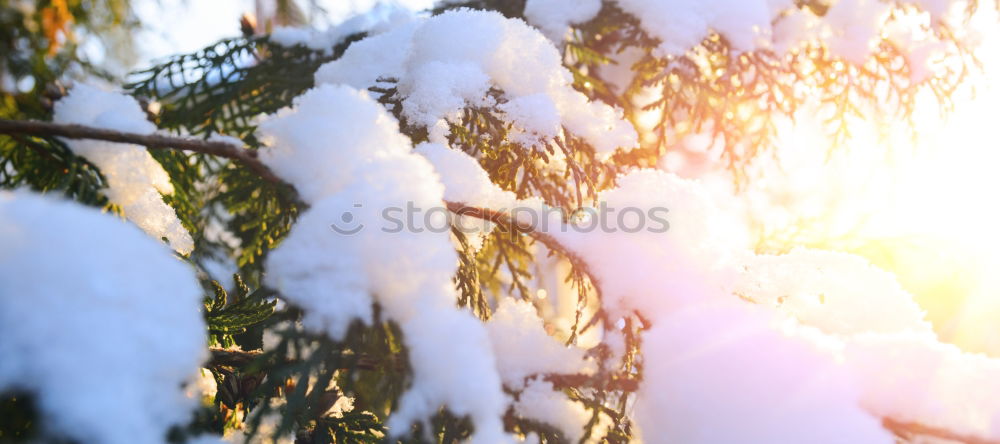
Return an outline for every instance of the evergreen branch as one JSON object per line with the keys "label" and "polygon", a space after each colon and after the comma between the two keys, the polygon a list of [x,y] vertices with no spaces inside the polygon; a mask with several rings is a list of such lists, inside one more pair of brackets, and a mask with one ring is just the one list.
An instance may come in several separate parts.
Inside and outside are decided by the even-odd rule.
{"label": "evergreen branch", "polygon": [[[214,347],[210,349],[210,358],[205,367],[245,367],[251,365],[266,354],[258,351],[246,351],[235,349],[214,348]],[[345,366],[338,370],[348,370],[355,368],[363,370],[376,371],[380,369],[378,361],[374,358],[367,355],[363,355],[358,357],[356,362],[353,363],[353,367]],[[291,359],[278,360],[284,362],[292,362],[295,361]]]}
{"label": "evergreen branch", "polygon": [[[0,134],[17,135],[52,136],[74,139],[89,139],[142,145],[152,149],[176,149],[201,153],[237,160],[247,166],[262,178],[271,182],[282,182],[258,158],[256,152],[224,142],[157,134],[146,135],[89,127],[81,125],[34,121],[0,119]],[[552,250],[562,254],[591,279],[599,294],[600,286],[585,260],[565,247],[551,235],[536,231],[530,226],[511,218],[508,214],[490,209],[473,207],[461,203],[445,201],[447,208],[453,213],[489,221],[510,229],[526,233]],[[918,423],[904,422],[886,416],[881,422],[886,429],[900,436],[925,436],[971,444],[1000,444],[1000,441],[989,440],[963,435],[947,430]],[[216,348],[211,350],[210,366],[247,366],[264,355],[259,352],[249,352]],[[545,379],[557,387],[575,387],[594,384],[593,378],[585,375],[544,375]],[[595,382],[609,389],[629,392],[637,390],[639,381],[627,377]],[[377,362],[367,356],[360,356],[354,368],[365,369],[377,369]]]}
{"label": "evergreen branch", "polygon": [[[639,381],[635,379],[609,375],[606,380],[595,380],[595,376],[580,374],[545,374],[543,379],[553,384],[556,389],[587,387],[602,387],[610,390],[632,392],[638,390]],[[211,357],[206,366],[211,367],[223,366],[228,367],[245,367],[250,365],[266,354],[258,351],[247,351],[232,349],[214,348],[210,349]],[[352,368],[371,371],[376,371],[384,368],[378,359],[369,355],[361,354],[352,367],[345,366],[340,370],[348,370]]]}
{"label": "evergreen branch", "polygon": [[[897,435],[905,437],[919,436],[930,437],[968,444],[1000,444],[1000,441],[983,439],[977,437],[958,434],[949,430],[925,425],[920,423],[904,422],[886,416],[882,421],[883,427]],[[596,380],[591,376],[580,374],[549,374],[542,377],[553,385],[556,389],[575,388],[587,386],[594,387],[602,387],[613,391],[636,392],[639,387],[639,381],[629,378],[616,378],[610,374],[607,380]],[[222,366],[241,367],[249,365],[256,361],[263,354],[258,352],[212,348],[210,366]],[[377,362],[373,358],[366,356],[360,356],[355,368],[366,370],[374,370],[378,368]]]}
{"label": "evergreen branch", "polygon": [[273,182],[281,182],[258,158],[256,151],[245,149],[226,142],[157,134],[139,134],[73,124],[62,124],[50,122],[0,119],[0,134],[44,136],[54,136],[72,139],[88,139],[142,145],[152,149],[176,149],[201,153],[237,160],[244,164],[264,179]]}
{"label": "evergreen branch", "polygon": [[[0,134],[16,134],[40,136],[54,136],[75,139],[89,139],[140,145],[153,149],[176,149],[212,155],[239,161],[269,182],[283,182],[260,161],[256,152],[225,142],[158,134],[139,134],[73,124],[65,124],[37,121],[0,119]],[[489,209],[472,207],[456,202],[446,202],[447,208],[458,215],[468,216],[490,221],[511,229],[526,233],[552,250],[560,253],[589,277],[600,294],[600,286],[585,260],[561,244],[551,235],[536,231],[532,227],[512,219],[508,214]]]}
{"label": "evergreen branch", "polygon": [[559,253],[565,257],[578,269],[590,278],[599,296],[601,286],[588,264],[584,259],[563,245],[551,235],[534,230],[531,226],[513,219],[508,214],[490,209],[474,207],[457,202],[445,201],[448,210],[460,216],[467,216],[489,221],[509,229],[525,233],[543,244],[551,250]]}

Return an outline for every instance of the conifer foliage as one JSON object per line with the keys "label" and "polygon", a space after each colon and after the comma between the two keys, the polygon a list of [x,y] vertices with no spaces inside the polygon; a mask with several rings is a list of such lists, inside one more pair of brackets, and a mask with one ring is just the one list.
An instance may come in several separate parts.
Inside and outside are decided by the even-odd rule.
{"label": "conifer foliage", "polygon": [[[665,154],[684,151],[686,137],[706,136],[706,149],[729,169],[735,189],[755,179],[748,165],[767,154],[780,122],[806,108],[822,115],[834,149],[849,137],[849,118],[908,120],[919,92],[930,91],[946,109],[949,95],[978,64],[961,26],[978,5],[945,0],[882,1],[471,0],[416,13],[384,6],[325,31],[279,28],[272,35],[235,37],[132,73],[117,94],[81,85],[58,93],[54,113],[3,113],[7,116],[114,130],[129,137],[157,134],[195,142],[180,150],[26,130],[14,121],[0,122],[0,187],[22,191],[0,194],[0,241],[15,243],[19,230],[45,240],[49,225],[33,226],[18,211],[39,192],[112,213],[91,223],[109,232],[133,224],[171,248],[203,292],[202,305],[116,293],[128,283],[66,282],[109,314],[110,322],[127,326],[128,302],[170,305],[169,313],[201,310],[205,360],[192,371],[170,426],[135,429],[134,419],[57,414],[45,381],[12,381],[13,360],[39,366],[67,363],[31,360],[21,343],[0,336],[0,441],[112,442],[108,422],[135,434],[137,442],[639,442],[914,442],[924,436],[980,442],[1000,441],[1000,427],[978,419],[999,413],[1000,363],[939,342],[912,299],[888,276],[859,259],[811,254],[767,256],[727,237],[733,231],[700,185],[656,169]],[[567,230],[589,224],[603,204],[667,213],[661,232],[617,233]],[[0,273],[0,323],[24,309],[16,299],[32,276]],[[908,362],[938,390],[916,402],[907,385],[885,377]],[[425,211],[396,234],[380,230],[388,210],[413,204]],[[843,300],[806,309],[783,291],[801,278],[806,292]],[[158,270],[132,266],[92,271],[137,280]],[[886,308],[886,319],[869,319],[857,313],[863,299]],[[856,291],[836,294],[840,272],[855,277]],[[154,313],[142,312],[153,329],[169,329]],[[197,148],[220,142],[247,154]],[[191,249],[176,239],[175,225],[190,234]],[[133,378],[144,384],[175,384],[173,379]],[[0,326],[0,334],[23,335],[13,324]],[[170,360],[174,346],[148,358]],[[106,338],[138,347],[140,338]],[[123,299],[124,307],[106,303],[108,293]],[[365,229],[344,235],[340,222]],[[20,260],[0,251],[0,265]],[[37,249],[70,248],[53,242]]]}

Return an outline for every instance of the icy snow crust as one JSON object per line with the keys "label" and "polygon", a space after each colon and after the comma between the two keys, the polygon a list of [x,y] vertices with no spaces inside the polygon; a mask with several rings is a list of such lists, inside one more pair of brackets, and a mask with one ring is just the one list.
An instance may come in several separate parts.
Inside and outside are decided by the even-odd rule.
{"label": "icy snow crust", "polygon": [[202,292],[191,269],[173,256],[167,248],[125,222],[81,205],[27,193],[0,193],[0,388],[0,392],[17,389],[34,393],[48,432],[83,442],[118,444],[165,443],[168,427],[186,422],[196,402],[185,395],[181,385],[193,382],[203,359],[207,357],[204,323],[200,314]]}

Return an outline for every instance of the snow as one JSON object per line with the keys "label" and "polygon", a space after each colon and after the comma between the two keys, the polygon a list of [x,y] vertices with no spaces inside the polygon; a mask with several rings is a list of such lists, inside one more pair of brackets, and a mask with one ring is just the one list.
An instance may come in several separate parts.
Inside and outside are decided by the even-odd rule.
{"label": "snow", "polygon": [[[513,209],[519,202],[514,193],[499,189],[489,179],[486,173],[479,165],[477,160],[460,150],[454,150],[443,144],[425,142],[415,146],[415,152],[421,155],[432,164],[439,179],[445,186],[444,200],[461,204],[475,202],[480,207],[498,210]],[[469,216],[455,215],[452,221],[462,232],[470,246],[478,251],[486,237],[494,227],[494,223]],[[462,174],[449,174],[459,170]]]}
{"label": "snow", "polygon": [[[548,424],[561,431],[566,442],[577,443],[581,440],[586,425],[592,413],[582,404],[571,400],[563,393],[554,389],[552,383],[535,379],[528,382],[524,390],[519,393],[517,401],[513,403],[514,412],[520,417],[530,419]],[[597,437],[603,436],[599,429],[595,430]],[[596,441],[592,438],[589,442]]]}
{"label": "snow", "polygon": [[198,400],[186,396],[182,384],[195,385],[201,361],[206,358],[205,326],[200,313],[202,291],[191,268],[173,257],[168,249],[129,224],[75,203],[20,192],[0,194],[0,302],[0,392],[19,388],[35,395],[45,431],[79,441],[118,444],[164,443],[170,426],[186,423]]}
{"label": "snow", "polygon": [[[258,135],[267,148],[259,153],[260,159],[277,175],[294,186],[305,202],[314,203],[341,190],[349,183],[380,178],[376,177],[359,177],[374,163],[382,159],[405,157],[411,148],[409,140],[398,132],[395,120],[369,98],[366,92],[328,85],[319,87],[295,99],[292,107],[280,110],[274,115],[263,119],[259,124]],[[333,107],[328,104],[341,102],[348,103],[355,106]]]}
{"label": "snow", "polygon": [[[447,230],[430,229],[447,225],[444,212],[433,217],[417,218],[408,229],[386,232],[382,210],[390,208],[442,208],[443,189],[429,162],[412,150],[409,140],[399,134],[397,122],[366,93],[346,86],[321,85],[296,99],[292,106],[262,120],[258,135],[267,145],[259,157],[280,177],[293,184],[311,207],[302,214],[285,241],[267,257],[265,283],[279,290],[291,302],[305,309],[303,325],[341,340],[352,320],[373,323],[371,305],[378,302],[387,318],[400,324],[415,379],[388,422],[391,433],[404,434],[412,422],[424,422],[442,405],[458,416],[470,415],[477,429],[472,441],[490,443],[507,441],[501,419],[506,403],[485,326],[467,311],[455,308],[457,294],[452,279],[459,262]],[[441,338],[448,338],[448,347],[442,347]],[[387,256],[406,260],[386,260]]]}
{"label": "snow", "polygon": [[[508,297],[498,300],[497,307],[487,326],[497,364],[505,387],[518,393],[517,400],[511,405],[518,416],[550,424],[560,430],[569,442],[579,442],[592,413],[583,404],[570,400],[563,392],[554,389],[552,383],[537,379],[544,374],[593,374],[597,368],[594,362],[585,359],[585,349],[565,345],[548,334],[532,303]],[[607,427],[603,425],[594,433],[598,437],[603,436],[599,430]]]}
{"label": "snow", "polygon": [[[575,91],[557,46],[571,25],[592,20],[600,1],[528,0],[524,15],[535,27],[493,12],[459,10],[425,18],[387,8],[327,30],[279,29],[270,37],[276,44],[329,51],[348,34],[369,34],[315,74],[317,87],[295,99],[292,106],[259,120],[260,158],[277,176],[294,186],[309,207],[267,260],[265,282],[303,310],[302,326],[342,341],[352,323],[396,322],[402,331],[414,377],[388,422],[390,433],[399,436],[443,407],[474,422],[473,442],[509,442],[502,420],[506,411],[555,426],[571,441],[579,441],[590,412],[544,380],[544,373],[594,374],[596,365],[577,344],[566,346],[550,333],[565,320],[541,318],[535,303],[501,297],[486,324],[458,307],[453,279],[458,263],[444,200],[508,213],[584,260],[602,296],[600,309],[613,321],[639,312],[651,327],[643,336],[643,377],[633,411],[638,431],[649,442],[895,442],[879,422],[884,417],[1000,440],[1000,361],[939,342],[920,307],[891,274],[851,254],[805,249],[778,255],[753,254],[746,229],[705,184],[653,169],[623,170],[596,201],[567,218],[538,199],[521,200],[494,185],[474,157],[447,146],[447,131],[466,107],[487,107],[512,126],[510,140],[535,150],[568,133],[586,140],[602,158],[637,145],[638,136],[621,111]],[[132,228],[111,229],[114,219],[71,205],[22,195],[0,199],[0,336],[15,338],[1,344],[0,370],[0,387],[22,387],[40,394],[42,411],[72,438],[105,442],[160,442],[168,425],[183,421],[191,403],[178,388],[191,379],[204,349],[203,327],[196,311],[200,291],[186,268]],[[784,53],[818,42],[846,61],[862,65],[883,38],[904,49],[914,82],[927,79],[940,48],[930,36],[889,20],[890,4],[875,0],[838,0],[822,18],[788,0],[618,0],[659,43],[653,55],[670,58],[688,55],[710,32],[720,33],[736,54],[764,48]],[[192,241],[158,193],[171,192],[169,177],[142,147],[94,141],[68,141],[72,150],[96,164],[109,179],[109,197],[124,208],[126,217],[155,238],[166,237],[177,251],[190,252]],[[56,106],[56,120],[149,134],[155,131],[133,99],[82,85]],[[429,130],[429,141],[414,148],[394,118],[364,90],[395,80],[405,120]],[[695,170],[683,156],[711,157],[716,149],[706,134],[691,133],[660,164],[689,172]],[[827,176],[813,175],[802,182],[776,182],[787,201],[809,195],[814,209],[825,205],[806,186]],[[632,79],[628,67],[644,54],[626,51],[615,56],[623,65],[602,71],[619,91]],[[953,0],[917,0],[929,12],[910,17],[929,27],[953,10]],[[409,208],[423,211],[397,231],[386,225],[388,212]],[[618,358],[626,348],[622,332],[610,329],[602,340]],[[92,256],[112,243],[127,245],[97,262]],[[170,303],[136,304],[136,298],[168,298]],[[474,246],[491,225],[484,222],[471,238]],[[383,318],[375,320],[373,304],[379,304]],[[210,139],[243,144],[224,135]],[[127,341],[101,342],[109,334]]]}
{"label": "snow", "polygon": [[[540,138],[550,139],[559,135],[559,122],[570,132],[583,138],[604,158],[618,149],[631,149],[637,145],[637,133],[623,118],[622,111],[600,102],[592,102],[572,88],[572,75],[561,63],[561,55],[543,35],[520,20],[505,18],[496,12],[456,10],[409,24],[352,45],[341,58],[322,66],[316,73],[316,84],[345,84],[361,89],[376,85],[379,78],[397,78],[399,92],[403,98],[403,113],[407,118],[431,129],[431,141],[443,144],[447,128],[443,123],[454,119],[455,112],[465,106],[488,106],[493,105],[483,92],[493,87],[503,90],[505,100],[515,102],[503,109],[505,117],[520,128],[532,144]],[[526,107],[540,102],[550,102],[541,107]]]}
{"label": "snow", "polygon": [[400,324],[410,355],[410,363],[414,370],[414,378],[411,386],[399,400],[397,408],[386,424],[391,433],[405,432],[407,425],[415,420],[427,421],[442,404],[457,416],[470,415],[476,430],[469,442],[486,444],[511,442],[511,438],[504,433],[502,418],[507,402],[500,388],[500,381],[488,338],[481,321],[467,311],[454,309],[454,295],[450,301],[437,301],[435,306],[423,306]]}
{"label": "snow", "polygon": [[237,137],[225,135],[223,134],[211,133],[207,140],[215,142],[219,142],[228,144],[241,149],[244,145],[243,141]]}
{"label": "snow", "polygon": [[946,18],[949,13],[954,9],[956,5],[963,3],[955,0],[910,0],[907,2],[916,5],[925,11],[929,13],[931,18],[936,22],[938,22]]}
{"label": "snow", "polygon": [[380,78],[388,78],[399,79],[404,74],[403,65],[412,47],[412,39],[415,29],[422,25],[423,21],[417,21],[391,29],[383,33],[367,37],[351,44],[339,59],[322,65],[315,73],[315,81],[317,85],[326,83],[347,85],[360,89],[366,89],[376,84]]}
{"label": "snow", "polygon": [[905,58],[910,72],[910,78],[913,83],[920,83],[933,77],[937,70],[935,69],[938,62],[945,58],[946,50],[944,43],[936,40],[930,30],[929,16],[911,14],[905,15],[899,14],[896,19],[887,24],[883,33],[890,42],[898,48]]}
{"label": "snow", "polygon": [[304,46],[313,50],[324,50],[331,49],[338,41],[340,36],[336,34],[330,35],[308,28],[278,26],[270,34],[269,41],[278,45],[290,48],[297,46]]}
{"label": "snow", "polygon": [[728,292],[736,276],[730,268],[739,255],[733,252],[746,243],[739,228],[717,208],[709,195],[695,183],[661,171],[646,169],[633,171],[616,178],[618,187],[599,193],[597,208],[591,209],[588,219],[571,225],[550,223],[548,233],[571,251],[586,259],[601,288],[604,307],[612,318],[625,316],[636,310],[655,321],[672,310],[708,299],[730,298]]}
{"label": "snow", "polygon": [[270,41],[284,47],[304,46],[315,51],[321,51],[331,54],[335,46],[351,35],[363,33],[370,35],[375,35],[414,20],[418,15],[413,9],[394,2],[380,2],[364,13],[355,15],[343,22],[323,30],[310,27],[293,27],[279,26],[272,31],[269,37]]}
{"label": "snow", "polygon": [[445,187],[444,200],[486,208],[501,210],[511,209],[518,204],[518,200],[513,192],[502,190],[491,182],[487,174],[473,157],[459,150],[454,150],[443,144],[433,143],[422,143],[417,146],[415,151],[425,157],[434,167],[440,180]]}
{"label": "snow", "polygon": [[[553,214],[546,233],[585,260],[602,291],[603,307],[612,319],[638,310],[654,325],[644,337],[644,378],[635,415],[644,437],[683,442],[894,442],[878,422],[885,417],[935,426],[975,436],[995,438],[1000,434],[994,413],[1000,410],[994,396],[1000,360],[967,353],[937,341],[921,310],[890,274],[851,254],[802,249],[783,255],[755,255],[746,251],[745,233],[731,225],[701,184],[659,171],[636,170],[617,178],[618,187],[601,193],[598,200],[610,208],[669,208],[667,233],[615,233],[585,228],[595,220],[565,221]],[[472,206],[511,208],[535,203],[513,202],[491,183],[473,159],[443,146],[429,144],[421,147],[445,182],[445,195]],[[509,329],[536,339],[504,340],[494,345],[505,382],[531,374],[510,357],[527,356],[545,347],[529,304],[501,301],[494,321],[490,322],[491,337],[508,337],[514,333],[494,333],[518,311],[527,325]],[[554,419],[523,401],[514,404],[518,414],[557,424],[571,424],[575,407],[564,406]],[[566,400],[529,382],[526,398],[541,405],[556,405]],[[612,347],[622,341],[612,330],[605,341]],[[757,302],[756,307],[740,301],[737,295]],[[535,365],[548,366],[549,359],[538,359]],[[537,344],[519,351],[517,344]]]}
{"label": "snow", "polygon": [[778,20],[774,25],[772,32],[772,49],[779,54],[785,54],[799,49],[806,44],[821,41],[823,30],[822,18],[817,16],[810,9],[794,9]]}
{"label": "snow", "polygon": [[542,94],[536,94],[515,98],[497,107],[506,115],[507,120],[515,125],[510,139],[515,142],[527,147],[542,147],[550,134],[558,134],[560,126],[560,121],[558,109],[552,99]]}
{"label": "snow", "polygon": [[[173,187],[166,172],[158,162],[141,146],[93,140],[64,140],[68,147],[76,154],[86,159],[99,168],[107,181],[108,188],[105,193],[111,202],[121,207],[126,218],[134,223],[155,239],[166,238],[173,249],[182,254],[189,254],[194,248],[193,240],[178,218],[175,211],[163,201],[160,193],[173,194]],[[148,121],[138,102],[129,96],[107,91],[84,84],[79,84],[70,90],[69,94],[55,104],[53,120],[58,123],[68,123],[142,134],[153,134],[156,130],[155,125]]]}
{"label": "snow", "polygon": [[911,422],[958,431],[963,434],[991,440],[1000,440],[1000,400],[996,395],[1000,390],[1000,360],[983,355],[964,352],[954,345],[928,341],[927,336],[908,332],[892,334],[867,334],[850,341],[845,350],[846,362],[855,374],[862,391],[861,405],[876,415],[893,418],[901,422]]}
{"label": "snow", "polygon": [[526,380],[529,376],[546,374],[563,374],[592,373],[596,369],[592,362],[587,362],[584,356],[585,350],[572,346],[566,346],[548,334],[544,329],[543,322],[530,302],[508,298],[504,298],[499,301],[493,316],[488,322],[487,327],[501,377],[505,386],[515,390],[523,388]]}
{"label": "snow", "polygon": [[661,57],[680,56],[701,42],[712,31],[721,34],[736,52],[746,52],[767,47],[771,37],[771,22],[781,11],[794,7],[794,2],[787,0],[618,0],[618,6],[638,18],[643,29],[660,41],[655,53]]}
{"label": "snow", "polygon": [[[659,57],[679,57],[687,54],[713,32],[720,34],[736,54],[769,48],[779,54],[783,54],[804,44],[818,44],[826,46],[832,54],[857,65],[863,64],[882,38],[884,27],[903,16],[912,15],[897,9],[893,11],[894,17],[891,21],[888,14],[894,7],[889,3],[878,0],[838,0],[829,2],[829,8],[823,16],[818,16],[806,7],[800,7],[790,0],[619,0],[618,4],[623,10],[638,18],[643,31],[660,41],[653,54]],[[915,68],[914,79],[918,82],[927,78],[923,53],[937,51],[940,43],[928,37],[917,43],[908,42],[903,52],[917,58],[909,62]],[[928,13],[927,18],[935,24],[946,23],[958,2],[951,0],[913,0],[905,3],[915,5]],[[566,18],[554,10],[547,10],[564,0],[536,0],[528,4],[544,4],[547,8],[537,13],[539,26],[548,33],[554,33],[553,29],[565,29]]]}
{"label": "snow", "polygon": [[524,9],[524,15],[528,22],[540,29],[546,37],[557,44],[561,44],[565,39],[571,25],[584,23],[593,19],[601,9],[602,4],[601,0],[527,0]]}
{"label": "snow", "polygon": [[604,308],[612,319],[637,311],[655,319],[677,307],[700,302],[704,298],[726,299],[737,276],[733,267],[743,256],[734,252],[746,244],[745,233],[721,213],[708,193],[695,183],[662,171],[647,169],[631,171],[616,178],[618,187],[599,193],[597,207],[580,210],[581,218],[564,220],[560,212],[545,211],[543,203],[537,200],[516,200],[512,194],[500,190],[473,159],[465,154],[440,145],[429,144],[421,146],[419,151],[430,159],[445,185],[446,199],[472,206],[508,212],[520,222],[551,236],[562,245],[586,260],[601,288]]}
{"label": "snow", "polygon": [[861,257],[845,253],[819,250],[797,249],[785,255],[760,255],[750,258],[745,265],[735,289],[736,293],[762,304],[776,307],[781,311],[789,313],[804,324],[816,327],[829,334],[848,335],[866,332],[882,332],[886,333],[906,331],[933,335],[930,324],[924,320],[924,312],[896,280],[893,274],[877,268]]}
{"label": "snow", "polygon": [[426,127],[432,127],[442,118],[454,115],[464,107],[467,100],[471,106],[489,106],[494,105],[486,94],[489,88],[489,77],[475,64],[467,62],[458,62],[450,63],[439,61],[432,61],[414,68],[410,74],[413,79],[400,85],[400,93],[405,97],[402,102],[408,119]]}
{"label": "snow", "polygon": [[860,408],[858,391],[851,384],[850,373],[804,341],[787,337],[769,328],[767,314],[745,307],[727,305],[710,307],[696,307],[680,311],[666,318],[645,335],[646,362],[643,381],[636,407],[636,420],[644,438],[663,442],[706,443],[731,442],[894,443],[892,435],[882,428],[878,420]]}
{"label": "snow", "polygon": [[832,31],[832,38],[828,38],[826,42],[831,52],[859,65],[863,64],[880,39],[880,31],[891,6],[878,0],[840,0],[830,7],[823,19]]}

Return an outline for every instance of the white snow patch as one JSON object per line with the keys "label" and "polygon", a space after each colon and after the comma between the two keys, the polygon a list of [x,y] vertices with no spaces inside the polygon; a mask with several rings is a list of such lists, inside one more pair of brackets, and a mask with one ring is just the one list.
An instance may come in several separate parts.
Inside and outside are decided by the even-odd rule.
{"label": "white snow patch", "polygon": [[[508,101],[516,101],[525,96],[537,96],[531,100],[537,102],[541,94],[553,103],[562,126],[585,140],[602,156],[608,156],[618,149],[631,149],[637,146],[637,133],[623,117],[623,112],[600,102],[592,102],[572,88],[572,75],[561,63],[561,55],[543,35],[520,20],[507,19],[495,12],[459,10],[444,13],[359,42],[348,48],[343,57],[321,67],[316,74],[316,83],[344,83],[360,89],[375,85],[377,80],[392,78],[398,80],[398,89],[404,98],[403,111],[406,117],[430,128],[433,142],[443,142],[442,124],[460,107],[489,105],[483,94],[484,88],[499,87]],[[553,125],[553,112],[530,111],[516,103],[508,107],[509,117],[526,133],[537,137],[552,138],[558,135],[559,125]]]}
{"label": "white snow patch", "polygon": [[45,430],[83,442],[118,444],[164,443],[170,426],[185,423],[198,400],[187,397],[181,385],[194,383],[201,362],[206,358],[205,326],[200,313],[202,291],[191,268],[173,257],[169,250],[131,225],[78,204],[25,193],[0,193],[0,302],[0,391],[19,389],[35,394]]}
{"label": "white snow patch", "polygon": [[[260,158],[280,177],[295,185],[311,208],[303,213],[285,241],[268,256],[266,282],[305,310],[304,325],[341,340],[353,319],[372,324],[371,305],[378,302],[386,318],[396,321],[403,331],[415,379],[388,423],[391,434],[405,434],[412,422],[425,421],[442,405],[458,416],[470,415],[476,427],[474,442],[494,443],[508,441],[501,420],[506,403],[485,326],[466,311],[455,308],[457,295],[452,279],[459,261],[450,240],[446,214],[415,218],[414,225],[392,232],[385,231],[384,209],[415,207],[425,210],[443,207],[443,189],[430,163],[412,150],[409,140],[399,134],[397,122],[367,94],[346,86],[321,85],[296,99],[293,106],[263,120],[258,130],[267,145]],[[442,346],[441,338],[449,338],[448,346]]]}
{"label": "white snow patch", "polygon": [[[161,165],[142,146],[89,140],[64,140],[68,147],[76,154],[95,164],[101,171],[108,183],[107,196],[111,202],[120,206],[127,218],[156,239],[166,238],[173,249],[183,254],[189,254],[194,248],[193,240],[178,218],[175,211],[163,201],[160,193],[172,194],[174,190],[169,177]],[[156,130],[155,125],[148,121],[139,104],[130,96],[106,91],[84,84],[79,84],[70,90],[69,94],[55,104],[53,120],[58,123],[77,124],[106,129],[143,134],[153,134]]]}

